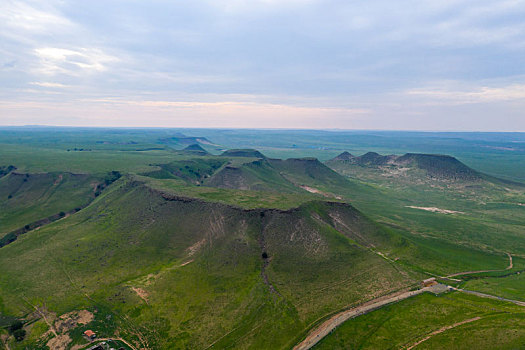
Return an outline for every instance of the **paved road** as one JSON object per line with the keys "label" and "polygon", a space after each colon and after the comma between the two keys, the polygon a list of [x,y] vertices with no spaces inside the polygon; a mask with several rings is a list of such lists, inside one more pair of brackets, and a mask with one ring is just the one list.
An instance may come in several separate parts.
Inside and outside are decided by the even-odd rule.
{"label": "paved road", "polygon": [[413,291],[400,292],[381,297],[368,302],[359,306],[339,313],[335,315],[310,332],[304,340],[293,348],[295,350],[306,350],[311,348],[327,335],[334,329],[349,319],[365,314],[388,304],[400,301],[422,293],[426,291],[430,291],[432,287],[427,287]]}

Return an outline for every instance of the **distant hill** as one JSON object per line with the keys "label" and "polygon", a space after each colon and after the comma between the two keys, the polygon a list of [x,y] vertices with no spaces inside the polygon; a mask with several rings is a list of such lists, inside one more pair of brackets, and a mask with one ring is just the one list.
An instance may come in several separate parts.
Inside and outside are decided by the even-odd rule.
{"label": "distant hill", "polygon": [[441,180],[453,180],[476,181],[482,179],[481,174],[467,166],[452,156],[445,155],[408,153],[402,156],[390,155],[381,155],[375,152],[369,152],[360,156],[351,156],[348,152],[344,152],[325,163],[336,170],[346,166],[358,166],[378,169],[383,168],[384,170],[396,168],[403,169],[416,169],[424,171],[428,177]]}
{"label": "distant hill", "polygon": [[158,140],[162,143],[173,144],[186,145],[199,144],[197,143],[206,144],[211,144],[213,143],[206,138],[204,137],[191,137],[183,135],[184,134],[177,133],[176,136],[169,137],[167,138],[162,138]]}
{"label": "distant hill", "polygon": [[205,155],[209,154],[207,151],[198,144],[192,144],[181,150],[184,152],[190,153],[198,155]]}
{"label": "distant hill", "polygon": [[238,164],[229,164],[225,166],[204,182],[205,185],[214,187],[247,190],[258,190],[272,192],[299,192],[301,190],[282,176],[276,168],[264,157],[255,161]]}
{"label": "distant hill", "polygon": [[270,164],[291,181],[297,184],[309,184],[338,185],[340,184],[349,185],[345,178],[322,163],[316,158],[306,157],[308,158],[290,158],[285,160],[277,159],[269,159]]}
{"label": "distant hill", "polygon": [[245,157],[262,158],[266,158],[262,153],[257,150],[253,149],[231,149],[224,152],[223,152],[221,156],[228,157]]}
{"label": "distant hill", "polygon": [[179,178],[194,184],[200,184],[207,178],[211,176],[227,162],[227,161],[218,157],[214,158],[196,157],[192,159],[174,161],[170,163],[157,165],[160,169],[141,174],[143,175],[160,179]]}
{"label": "distant hill", "polygon": [[332,160],[341,161],[348,161],[353,159],[356,158],[355,156],[350,153],[346,151],[333,158]]}
{"label": "distant hill", "polygon": [[225,152],[219,156],[196,157],[191,159],[175,161],[167,164],[158,164],[160,169],[141,174],[143,175],[160,179],[169,179],[178,178],[191,183],[205,186],[230,189],[265,191],[269,192],[300,193],[308,192],[320,194],[326,197],[336,198],[335,192],[339,192],[351,186],[348,180],[315,158],[306,158],[274,159],[267,158],[257,150],[247,149],[233,149]]}
{"label": "distant hill", "polygon": [[408,153],[395,159],[394,163],[399,166],[410,167],[415,167],[426,171],[429,177],[441,179],[466,180],[479,180],[483,177],[476,171],[467,166],[452,156],[444,155],[418,154],[412,153]]}

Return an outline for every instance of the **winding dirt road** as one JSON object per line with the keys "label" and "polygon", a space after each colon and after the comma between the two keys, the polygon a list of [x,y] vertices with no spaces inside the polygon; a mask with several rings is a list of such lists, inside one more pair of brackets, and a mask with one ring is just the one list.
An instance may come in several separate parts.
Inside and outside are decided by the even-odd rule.
{"label": "winding dirt road", "polygon": [[489,270],[469,271],[456,273],[446,276],[446,278],[454,277],[463,275],[480,273],[497,272],[509,270],[513,268],[513,261],[512,256],[510,253],[506,253],[509,259],[509,263],[508,267],[502,270]]}
{"label": "winding dirt road", "polygon": [[431,333],[424,338],[418,341],[405,349],[407,350],[411,350],[415,347],[431,338],[436,335],[445,332],[445,331],[462,325],[468,323],[476,321],[482,318],[480,317],[475,317],[470,319],[469,319],[456,323],[455,324],[443,327]]}

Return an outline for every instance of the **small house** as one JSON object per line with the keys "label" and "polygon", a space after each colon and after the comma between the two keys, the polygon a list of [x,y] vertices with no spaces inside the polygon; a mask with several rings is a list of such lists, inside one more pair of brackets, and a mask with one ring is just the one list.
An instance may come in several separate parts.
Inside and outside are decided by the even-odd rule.
{"label": "small house", "polygon": [[88,339],[92,340],[96,338],[96,333],[91,330],[86,330],[84,333],[84,337],[85,335]]}
{"label": "small house", "polygon": [[421,283],[423,287],[427,287],[432,286],[438,284],[438,281],[437,283],[436,278],[432,277],[433,278],[429,278],[422,281]]}

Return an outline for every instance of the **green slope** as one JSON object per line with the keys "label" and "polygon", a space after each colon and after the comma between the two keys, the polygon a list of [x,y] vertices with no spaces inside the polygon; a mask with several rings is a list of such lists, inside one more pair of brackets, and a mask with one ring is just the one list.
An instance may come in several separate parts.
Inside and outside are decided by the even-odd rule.
{"label": "green slope", "polygon": [[0,235],[22,227],[33,222],[61,212],[67,212],[85,205],[93,198],[97,185],[103,181],[100,177],[81,174],[61,173],[22,173],[12,172],[0,179]]}
{"label": "green slope", "polygon": [[[98,310],[97,317],[90,327],[98,330],[100,336],[113,336],[116,331],[138,345],[164,349],[185,348],[206,348],[213,343],[218,349],[230,346],[238,348],[287,348],[304,332],[320,318],[339,309],[406,286],[414,282],[407,274],[373,252],[367,245],[395,249],[403,247],[348,204],[316,202],[291,210],[259,209],[247,210],[220,204],[179,197],[168,197],[140,182],[120,179],[88,207],[69,217],[41,228],[0,249],[0,311],[20,317],[30,312],[35,304],[59,315],[69,311],[81,309]],[[133,288],[141,288],[147,299],[141,299]],[[114,324],[100,323],[109,316]],[[82,339],[73,337],[78,344]],[[26,346],[36,346],[36,341]]]}

